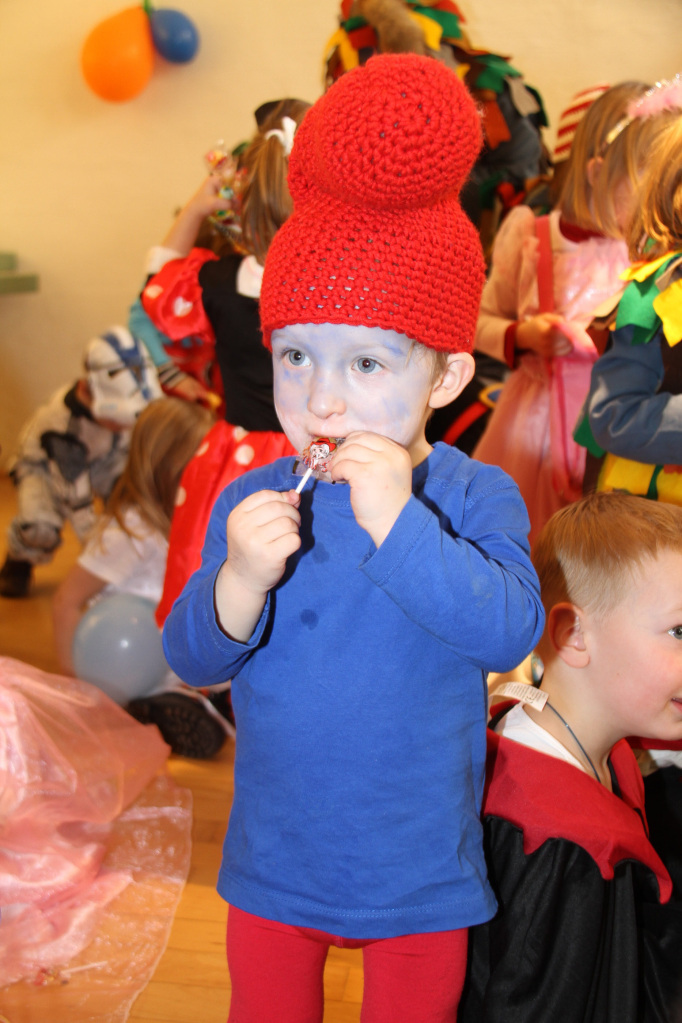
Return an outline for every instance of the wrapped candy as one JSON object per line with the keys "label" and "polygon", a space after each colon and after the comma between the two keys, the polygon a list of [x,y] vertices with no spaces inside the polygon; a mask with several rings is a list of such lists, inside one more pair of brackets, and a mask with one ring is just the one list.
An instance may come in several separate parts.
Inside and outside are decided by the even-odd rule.
{"label": "wrapped candy", "polygon": [[241,249],[241,228],[240,221],[241,197],[245,184],[246,170],[239,167],[238,158],[226,149],[224,143],[221,139],[204,157],[210,173],[218,175],[221,181],[220,195],[225,201],[225,207],[215,213],[209,218],[223,234],[227,235],[237,247]]}
{"label": "wrapped candy", "polygon": [[316,437],[302,452],[299,460],[296,464],[294,471],[297,475],[301,473],[303,477],[296,490],[297,494],[301,492],[307,481],[311,476],[317,479],[333,482],[329,469],[329,463],[335,451],[345,438]]}

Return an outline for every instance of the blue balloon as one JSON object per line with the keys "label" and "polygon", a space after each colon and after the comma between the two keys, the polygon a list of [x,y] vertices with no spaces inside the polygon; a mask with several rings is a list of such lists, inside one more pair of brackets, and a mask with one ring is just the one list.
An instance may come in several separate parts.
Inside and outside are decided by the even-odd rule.
{"label": "blue balloon", "polygon": [[123,594],[112,594],[101,599],[91,606],[82,617],[75,632],[72,651],[75,673],[78,677],[96,686],[117,703],[123,705],[136,698],[147,695],[157,688],[169,669],[163,651],[160,631],[154,618],[155,604],[139,597]]}
{"label": "blue balloon", "polygon": [[174,63],[185,63],[191,61],[196,54],[199,46],[199,36],[196,28],[190,19],[178,10],[162,8],[152,10],[150,16],[151,32],[154,45],[159,54],[167,60]]}

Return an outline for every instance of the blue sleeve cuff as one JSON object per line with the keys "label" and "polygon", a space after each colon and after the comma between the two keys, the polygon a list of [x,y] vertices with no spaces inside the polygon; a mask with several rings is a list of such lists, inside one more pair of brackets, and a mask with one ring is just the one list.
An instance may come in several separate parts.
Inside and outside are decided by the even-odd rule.
{"label": "blue sleeve cuff", "polygon": [[224,681],[238,673],[260,643],[270,612],[270,600],[268,596],[262,613],[251,637],[246,643],[240,643],[230,638],[220,626],[215,608],[214,591],[218,570],[200,581],[185,600],[179,598],[166,621],[163,631],[163,647],[169,665],[187,684],[195,686],[212,685]]}

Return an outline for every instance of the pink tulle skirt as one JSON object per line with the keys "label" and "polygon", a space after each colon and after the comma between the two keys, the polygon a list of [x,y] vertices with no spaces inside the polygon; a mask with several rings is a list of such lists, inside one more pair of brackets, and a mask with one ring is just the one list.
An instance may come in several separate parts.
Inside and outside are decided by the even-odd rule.
{"label": "pink tulle skirt", "polygon": [[585,466],[585,450],[573,441],[572,432],[589,387],[591,368],[596,354],[587,349],[571,357],[557,358],[551,361],[527,354],[507,380],[484,433],[473,453],[473,457],[483,462],[500,466],[515,480],[526,504],[531,524],[529,537],[532,545],[545,523],[556,510],[581,497]]}

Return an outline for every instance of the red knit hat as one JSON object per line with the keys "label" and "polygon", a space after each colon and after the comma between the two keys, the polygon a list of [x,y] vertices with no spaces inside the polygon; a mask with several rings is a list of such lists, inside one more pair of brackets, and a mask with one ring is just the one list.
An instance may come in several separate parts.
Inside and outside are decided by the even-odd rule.
{"label": "red knit hat", "polygon": [[340,78],[308,111],[296,135],[289,167],[289,184],[295,210],[275,236],[267,256],[259,305],[265,345],[270,347],[272,330],[296,323],[328,323],[374,326],[395,330],[434,349],[449,352],[471,350],[485,272],[478,233],[460,206],[458,194],[481,147],[480,119],[470,94],[454,72],[435,59],[411,54],[380,54]]}

